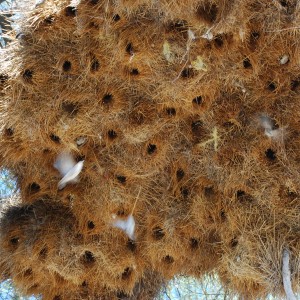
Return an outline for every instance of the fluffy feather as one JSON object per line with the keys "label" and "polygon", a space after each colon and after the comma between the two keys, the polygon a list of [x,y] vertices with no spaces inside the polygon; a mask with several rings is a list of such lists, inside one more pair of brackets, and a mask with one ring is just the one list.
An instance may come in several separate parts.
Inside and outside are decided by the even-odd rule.
{"label": "fluffy feather", "polygon": [[54,164],[54,166],[60,173],[63,178],[59,181],[58,186],[60,190],[64,188],[68,183],[73,183],[78,181],[78,176],[83,168],[84,160],[77,163],[75,161],[73,157],[68,153],[64,152],[65,153],[60,154]]}
{"label": "fluffy feather", "polygon": [[123,219],[119,219],[115,220],[112,224],[113,227],[118,228],[124,231],[132,241],[133,240],[135,239],[134,233],[135,227],[135,221],[131,213],[125,220]]}

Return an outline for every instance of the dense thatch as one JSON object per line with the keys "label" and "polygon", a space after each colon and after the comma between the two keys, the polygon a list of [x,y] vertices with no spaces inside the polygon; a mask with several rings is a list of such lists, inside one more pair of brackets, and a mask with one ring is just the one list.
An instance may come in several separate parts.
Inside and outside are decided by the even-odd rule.
{"label": "dense thatch", "polygon": [[[10,277],[25,294],[42,294],[45,299],[151,299],[164,281],[179,273],[200,277],[212,271],[218,274],[226,288],[249,299],[283,293],[281,270],[283,249],[290,249],[293,288],[299,289],[299,166],[299,119],[300,109],[299,86],[300,6],[296,0],[212,0],[162,1],[82,0],[75,4],[65,0],[48,0],[36,7],[23,22],[20,32],[2,54],[0,82],[1,89],[0,108],[1,116],[0,165],[13,171],[17,178],[21,193],[21,204],[5,211],[1,220],[0,250],[0,271],[3,278]],[[69,153],[76,162],[85,161],[77,182],[58,188],[62,176],[54,165],[61,153]],[[116,219],[123,220],[132,215],[136,221],[134,240],[129,239],[125,232],[113,226]]]}

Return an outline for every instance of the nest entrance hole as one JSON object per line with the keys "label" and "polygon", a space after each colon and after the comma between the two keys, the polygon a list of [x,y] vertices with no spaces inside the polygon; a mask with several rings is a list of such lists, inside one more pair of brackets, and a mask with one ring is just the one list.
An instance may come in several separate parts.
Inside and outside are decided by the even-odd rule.
{"label": "nest entrance hole", "polygon": [[76,7],[72,6],[67,6],[65,9],[65,15],[68,17],[75,17],[77,15],[77,11]]}
{"label": "nest entrance hole", "polygon": [[123,280],[125,280],[129,279],[133,271],[134,270],[130,267],[126,267],[128,268],[125,268],[121,276]]}
{"label": "nest entrance hole", "polygon": [[190,247],[192,250],[196,250],[199,246],[199,240],[195,238],[191,238],[189,242]]}
{"label": "nest entrance hole", "polygon": [[93,229],[95,228],[95,225],[93,221],[88,221],[87,225],[88,229],[92,230]]}
{"label": "nest entrance hole", "polygon": [[39,192],[40,190],[41,189],[39,184],[35,182],[31,183],[28,185],[28,192],[32,194]]}
{"label": "nest entrance hole", "polygon": [[70,71],[72,67],[72,63],[68,60],[64,61],[64,62],[62,66],[62,68],[64,72],[69,72]]}
{"label": "nest entrance hole", "polygon": [[89,266],[93,265],[95,263],[95,259],[94,254],[90,251],[85,251],[85,252],[82,256],[82,263],[83,261],[84,265]]}
{"label": "nest entrance hole", "polygon": [[270,148],[266,150],[265,153],[266,158],[271,161],[275,161],[277,157],[276,156],[276,152]]}
{"label": "nest entrance hole", "polygon": [[164,230],[161,228],[157,226],[153,228],[152,231],[152,236],[153,236],[155,240],[159,240],[163,239],[163,238],[165,235]]}
{"label": "nest entrance hole", "polygon": [[166,257],[163,257],[162,261],[167,264],[169,265],[174,263],[174,258],[172,256],[168,255],[164,256]]}
{"label": "nest entrance hole", "polygon": [[147,149],[147,153],[150,155],[154,154],[157,150],[157,146],[154,144],[148,144]]}

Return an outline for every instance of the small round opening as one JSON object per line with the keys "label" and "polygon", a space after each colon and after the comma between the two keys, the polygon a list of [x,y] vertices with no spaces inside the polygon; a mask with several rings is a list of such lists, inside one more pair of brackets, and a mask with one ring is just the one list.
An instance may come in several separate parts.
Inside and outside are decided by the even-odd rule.
{"label": "small round opening", "polygon": [[162,228],[161,228],[157,226],[152,229],[152,233],[153,237],[157,240],[161,240],[165,235],[165,234]]}
{"label": "small round opening", "polygon": [[79,109],[78,105],[73,103],[67,102],[63,102],[62,105],[62,110],[64,110],[70,117],[74,117],[78,113]]}
{"label": "small round opening", "polygon": [[189,242],[191,249],[194,250],[198,248],[199,246],[199,240],[195,238],[191,238]]}
{"label": "small round opening", "polygon": [[28,189],[29,193],[36,193],[40,191],[40,185],[35,182],[32,183],[28,185]]}
{"label": "small round opening", "polygon": [[50,137],[51,140],[56,143],[60,143],[60,138],[54,134],[51,134]]}
{"label": "small round opening", "polygon": [[132,70],[131,68],[130,75],[136,76],[139,75],[139,70],[137,68],[133,68]]}
{"label": "small round opening", "polygon": [[26,69],[23,74],[23,79],[26,81],[31,81],[33,77],[33,73],[35,73],[31,70],[29,69]]}
{"label": "small round opening", "polygon": [[62,68],[64,72],[69,72],[70,71],[72,66],[71,62],[67,60],[67,61],[64,62]]}
{"label": "small round opening", "polygon": [[42,249],[39,253],[39,258],[43,260],[47,258],[48,253],[48,249],[46,247]]}
{"label": "small round opening", "polygon": [[223,222],[227,219],[226,214],[224,210],[221,210],[220,213],[220,217]]}
{"label": "small round opening", "polygon": [[20,240],[19,237],[14,237],[10,239],[10,242],[13,246],[17,246],[18,245]]}
{"label": "small round opening", "polygon": [[176,114],[176,109],[171,107],[172,108],[166,108],[166,114],[169,116],[175,116]]}
{"label": "small round opening", "polygon": [[52,15],[48,16],[48,17],[44,19],[44,23],[47,25],[50,25],[54,22],[55,18],[53,15]]}
{"label": "small round opening", "polygon": [[164,259],[162,259],[164,263],[169,264],[175,263],[174,262],[174,258],[172,256],[168,255],[164,257],[162,258]]}
{"label": "small round opening", "polygon": [[129,279],[133,271],[133,269],[129,267],[125,268],[123,272],[121,277],[122,277],[123,280]]}
{"label": "small round opening", "polygon": [[95,228],[95,225],[93,221],[88,221],[87,225],[88,229],[92,230],[93,229]]}
{"label": "small round opening", "polygon": [[184,170],[180,168],[180,169],[177,170],[176,175],[177,181],[178,181],[182,180],[185,175],[185,174]]}
{"label": "small round opening", "polygon": [[129,239],[127,243],[127,247],[131,252],[135,252],[136,250],[136,245],[135,241],[134,241],[130,239]]}
{"label": "small round opening", "polygon": [[128,43],[126,46],[126,51],[129,55],[133,55],[134,54],[134,50],[132,44],[133,43]]}
{"label": "small round opening", "polygon": [[154,144],[149,144],[147,147],[147,153],[150,155],[154,154],[156,152],[157,148],[158,147]]}
{"label": "small round opening", "polygon": [[283,7],[287,7],[288,5],[287,1],[283,0],[281,0],[280,3]]}
{"label": "small round opening", "polygon": [[108,134],[109,139],[113,140],[113,139],[117,138],[117,133],[113,130],[109,130],[107,134]]}
{"label": "small round opening", "polygon": [[97,72],[99,70],[100,66],[100,64],[98,60],[94,58],[92,61],[90,69],[91,69],[91,72]]}
{"label": "small round opening", "polygon": [[93,264],[95,262],[95,258],[92,252],[89,251],[85,251],[85,252],[82,257],[82,260],[84,264],[89,265]]}
{"label": "small round opening", "polygon": [[238,241],[236,237],[232,239],[230,243],[230,245],[233,249],[234,248],[238,245]]}
{"label": "small round opening", "polygon": [[117,175],[116,178],[120,183],[125,184],[127,179],[126,178],[125,176],[121,175]]}
{"label": "small round opening", "polygon": [[54,300],[62,300],[61,296],[60,295],[56,295],[53,299]]}
{"label": "small round opening", "polygon": [[276,152],[269,148],[269,150],[268,148],[265,152],[265,154],[268,160],[269,159],[271,161],[277,160],[276,159]]}
{"label": "small round opening", "polygon": [[73,6],[69,6],[65,8],[65,15],[69,17],[75,17],[77,15],[77,11],[75,7]]}
{"label": "small round opening", "polygon": [[129,299],[130,296],[124,292],[122,291],[118,291],[120,292],[117,292],[116,296],[118,300],[122,300]]}
{"label": "small round opening", "polygon": [[104,97],[102,98],[102,102],[104,105],[108,105],[112,102],[113,98],[112,94],[108,94],[104,95]]}
{"label": "small round opening", "polygon": [[24,276],[24,277],[28,277],[32,275],[33,273],[31,268],[30,268],[26,270],[25,269]]}
{"label": "small round opening", "polygon": [[276,90],[276,84],[273,82],[269,82],[267,86],[268,90],[272,91],[272,92]]}
{"label": "small round opening", "polygon": [[216,35],[216,37],[214,39],[214,43],[217,48],[222,48],[224,43],[223,36],[221,35]]}
{"label": "small round opening", "polygon": [[181,194],[185,199],[188,198],[189,194],[190,194],[189,189],[185,187],[181,187],[180,190]]}
{"label": "small round opening", "polygon": [[300,81],[298,80],[292,80],[291,83],[290,87],[292,91],[294,91],[299,87],[300,83]]}
{"label": "small round opening", "polygon": [[98,4],[99,0],[89,0],[90,4],[94,5]]}
{"label": "small round opening", "polygon": [[192,100],[193,104],[197,105],[201,105],[203,101],[201,96],[198,96],[196,97]]}
{"label": "small round opening", "polygon": [[113,21],[117,22],[122,18],[118,15],[120,14],[115,14],[112,19],[113,19]]}
{"label": "small round opening", "polygon": [[4,73],[0,74],[0,83],[3,84],[9,79],[9,76],[6,74],[2,74]]}
{"label": "small round opening", "polygon": [[254,32],[251,32],[250,37],[251,42],[255,42],[259,39],[260,35],[260,33],[256,31],[252,31]]}
{"label": "small round opening", "polygon": [[246,69],[248,69],[252,67],[252,65],[249,59],[250,58],[245,58],[243,61],[243,67]]}
{"label": "small round opening", "polygon": [[8,137],[12,137],[14,133],[14,130],[11,128],[6,128],[5,131],[5,135]]}
{"label": "small round opening", "polygon": [[181,77],[185,79],[193,77],[195,75],[193,70],[190,68],[184,68],[181,73]]}

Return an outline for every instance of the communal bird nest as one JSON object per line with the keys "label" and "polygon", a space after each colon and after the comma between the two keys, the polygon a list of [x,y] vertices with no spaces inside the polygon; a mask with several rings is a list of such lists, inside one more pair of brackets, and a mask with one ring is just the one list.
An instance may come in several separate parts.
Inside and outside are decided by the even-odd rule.
{"label": "communal bird nest", "polygon": [[0,272],[3,280],[9,277],[24,294],[40,295],[47,300],[92,299],[153,299],[165,281],[177,274],[189,275],[199,278],[212,272],[218,275],[224,287],[231,292],[252,299],[285,294],[292,300],[300,285],[299,253],[300,249],[300,74],[300,6],[297,0],[156,0],[84,0],[73,2],[62,0],[47,0],[39,3],[23,20],[16,38],[12,32],[9,46],[2,50],[0,84],[0,165],[15,174],[20,192],[20,202],[3,210],[0,233]]}

